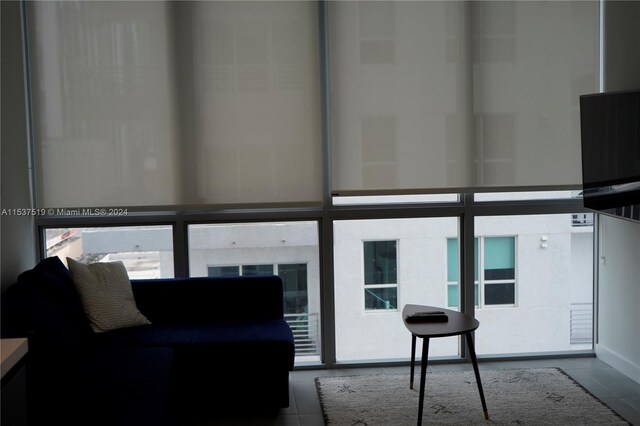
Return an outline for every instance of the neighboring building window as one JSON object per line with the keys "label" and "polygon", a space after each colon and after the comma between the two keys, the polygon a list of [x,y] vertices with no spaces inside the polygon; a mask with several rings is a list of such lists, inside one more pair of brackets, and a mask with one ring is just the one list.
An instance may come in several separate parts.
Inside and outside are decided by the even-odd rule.
{"label": "neighboring building window", "polygon": [[365,310],[380,310],[397,309],[397,241],[368,241],[364,242],[364,258]]}
{"label": "neighboring building window", "polygon": [[242,265],[242,275],[274,275],[274,266],[271,264],[264,265]]}
{"label": "neighboring building window", "polygon": [[515,304],[515,237],[488,237],[484,239],[484,265],[483,269],[484,287],[484,305],[511,305]]}
{"label": "neighboring building window", "polygon": [[238,266],[208,266],[208,276],[213,277],[232,277],[240,275],[239,268]]}
{"label": "neighboring building window", "polygon": [[[476,306],[515,305],[515,237],[509,236],[507,237],[483,237],[475,239],[474,262],[474,298]],[[458,307],[459,303],[459,255],[458,240],[450,237],[447,241],[447,301],[448,307]],[[482,288],[482,301],[480,301],[480,288]],[[483,275],[477,274],[480,269]]]}
{"label": "neighboring building window", "polygon": [[218,266],[208,266],[208,276],[213,277],[221,277],[267,275],[277,275],[283,280],[284,294],[284,314],[290,314],[307,313],[308,309],[307,278],[307,264],[261,264],[257,265]]}
{"label": "neighboring building window", "polygon": [[[457,308],[459,305],[459,272],[460,268],[459,263],[459,257],[458,238],[449,238],[447,241],[447,303],[448,307]],[[476,237],[474,240],[475,253],[474,258],[474,300],[475,306],[479,306],[479,294],[478,290],[479,286],[478,275],[478,240]]]}
{"label": "neighboring building window", "polygon": [[291,314],[294,313],[308,313],[307,288],[307,264],[278,264],[278,274],[283,281],[284,287],[285,313]]}

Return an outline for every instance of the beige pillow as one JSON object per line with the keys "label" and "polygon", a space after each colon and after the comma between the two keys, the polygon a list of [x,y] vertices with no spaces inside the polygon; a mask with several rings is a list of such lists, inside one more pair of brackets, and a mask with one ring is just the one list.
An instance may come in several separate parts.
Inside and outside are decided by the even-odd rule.
{"label": "beige pillow", "polygon": [[122,328],[150,324],[150,322],[137,308],[127,272],[122,262],[115,262],[95,263],[86,265],[67,257],[67,263],[84,309],[94,332],[102,332]]}

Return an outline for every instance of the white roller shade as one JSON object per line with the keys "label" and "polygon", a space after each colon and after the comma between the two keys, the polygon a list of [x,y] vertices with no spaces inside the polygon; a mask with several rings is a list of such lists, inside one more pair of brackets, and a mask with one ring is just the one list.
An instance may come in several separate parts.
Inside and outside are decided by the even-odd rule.
{"label": "white roller shade", "polygon": [[198,199],[204,202],[241,202],[316,201],[321,199],[321,147],[317,7],[313,2],[209,2],[194,3],[194,48],[196,89],[194,93],[198,179]]}
{"label": "white roller shade", "polygon": [[597,91],[598,71],[598,2],[398,2],[330,2],[330,91],[333,188],[335,192],[358,190],[404,190],[488,186],[563,185],[581,183],[578,95]]}
{"label": "white roller shade", "polygon": [[42,207],[103,206],[169,206],[189,204],[257,203],[318,201],[321,197],[321,163],[316,4],[306,2],[164,2],[59,1],[30,3],[31,55],[38,205]]}
{"label": "white roller shade", "polygon": [[41,207],[58,207],[157,204],[174,204],[180,202],[179,185],[179,165],[175,83],[171,58],[170,10],[166,4],[153,2],[35,2],[30,9],[32,84],[38,187],[38,202]]}
{"label": "white roller shade", "polygon": [[[107,206],[162,206],[239,203],[314,202],[322,199],[320,68],[316,2],[72,2],[29,2],[29,19],[38,207]],[[329,89],[332,191],[415,190],[441,188],[580,184],[579,118],[578,95],[598,90],[598,2],[377,2],[329,2]]]}

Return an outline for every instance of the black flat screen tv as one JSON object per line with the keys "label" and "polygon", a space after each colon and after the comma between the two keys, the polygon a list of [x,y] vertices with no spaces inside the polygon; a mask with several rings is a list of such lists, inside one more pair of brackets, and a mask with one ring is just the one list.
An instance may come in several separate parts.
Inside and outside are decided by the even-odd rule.
{"label": "black flat screen tv", "polygon": [[640,222],[640,90],[633,91],[607,92],[580,96],[581,143],[582,147],[583,200],[585,208],[603,213]]}

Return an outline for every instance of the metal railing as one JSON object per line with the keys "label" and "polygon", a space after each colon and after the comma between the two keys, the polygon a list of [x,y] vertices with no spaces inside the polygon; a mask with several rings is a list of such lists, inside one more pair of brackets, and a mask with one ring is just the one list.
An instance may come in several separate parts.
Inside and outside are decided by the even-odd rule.
{"label": "metal railing", "polygon": [[295,352],[296,356],[320,355],[319,336],[319,328],[318,313],[301,313],[299,314],[285,314],[284,317],[291,328],[294,336],[295,348]]}
{"label": "metal railing", "polygon": [[364,288],[366,293],[367,293],[384,305],[384,309],[396,309],[396,307],[392,305],[390,301],[382,298],[377,295],[372,291],[369,289]]}
{"label": "metal railing", "polygon": [[575,303],[570,305],[570,344],[591,344],[593,341],[593,303]]}
{"label": "metal railing", "polygon": [[593,213],[578,213],[576,214],[572,214],[572,226],[576,227],[589,226],[593,226],[594,222]]}

